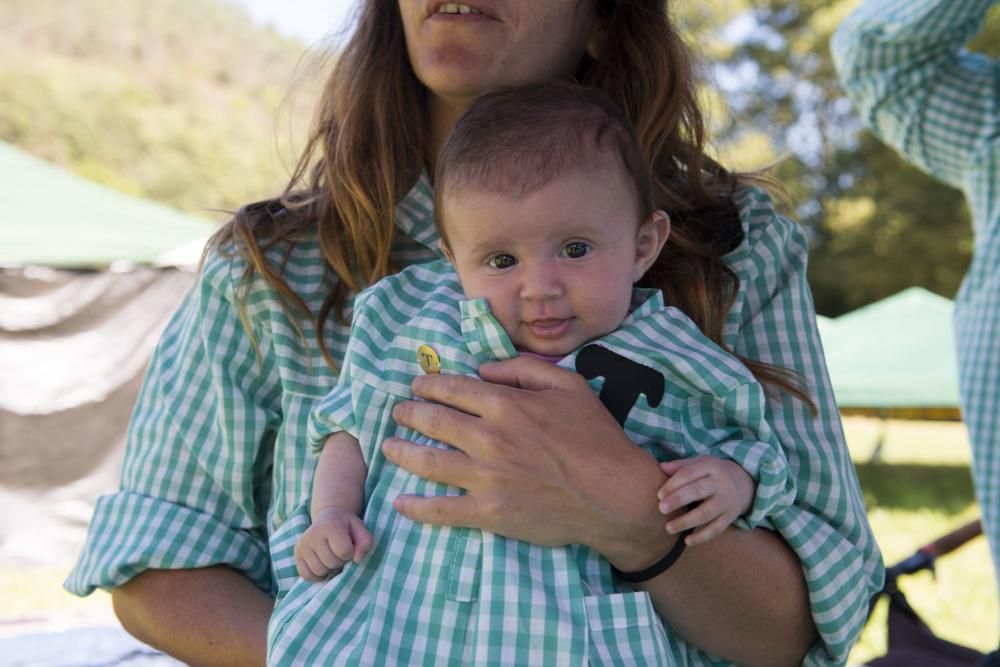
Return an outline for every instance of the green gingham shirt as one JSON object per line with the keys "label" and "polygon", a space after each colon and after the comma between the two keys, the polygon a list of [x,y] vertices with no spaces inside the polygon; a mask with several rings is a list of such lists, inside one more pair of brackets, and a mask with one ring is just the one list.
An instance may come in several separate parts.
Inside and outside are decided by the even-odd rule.
{"label": "green gingham shirt", "polygon": [[971,209],[974,235],[973,258],[956,299],[954,319],[963,413],[973,450],[973,473],[984,526],[1000,583],[1000,62],[963,50],[963,45],[981,29],[986,13],[998,0],[868,0],[840,26],[832,42],[833,53],[844,87],[875,134],[924,171],[963,191]]}
{"label": "green gingham shirt", "polygon": [[[165,331],[151,364],[130,425],[120,491],[100,498],[79,561],[65,583],[77,595],[119,586],[147,568],[182,569],[224,564],[241,571],[260,588],[273,594],[290,588],[297,579],[293,553],[297,528],[284,525],[307,498],[316,461],[306,447],[309,412],[337,381],[316,345],[314,325],[284,308],[278,296],[258,277],[243,289],[244,260],[215,253],[208,258],[198,282]],[[769,397],[766,418],[785,451],[796,489],[795,520],[781,531],[803,564],[813,617],[822,637],[809,654],[807,664],[843,664],[865,618],[869,597],[882,585],[882,565],[866,516],[855,472],[848,456],[823,357],[811,297],[805,278],[807,247],[801,228],[776,214],[768,195],[750,187],[736,195],[745,238],[725,259],[741,281],[724,328],[725,343],[739,354],[799,371],[806,379],[820,411],[815,419],[801,403],[784,395]],[[429,183],[422,177],[396,210],[399,239],[393,256],[404,265],[430,260],[437,254]],[[285,280],[317,312],[333,280],[315,238],[268,249],[268,258],[283,268]],[[344,325],[325,328],[326,343],[335,360],[343,360],[349,333]],[[250,337],[241,323],[237,303],[245,290]]]}
{"label": "green gingham shirt", "polygon": [[[380,444],[392,434],[438,448],[445,445],[395,425],[390,414],[394,404],[413,397],[409,385],[421,372],[416,349],[427,344],[439,355],[442,373],[476,375],[481,362],[513,358],[518,353],[483,299],[462,300],[462,289],[449,262],[441,260],[412,267],[383,281],[357,297],[350,341],[338,386],[316,406],[309,441],[317,450],[332,432],[345,430],[359,440],[367,468],[365,523],[372,529],[376,546],[361,564],[348,564],[340,575],[320,585],[301,580],[279,598],[270,633],[270,664],[381,665],[650,665],[712,662],[712,658],[675,637],[668,639],[647,595],[614,583],[608,562],[583,546],[547,548],[477,530],[417,524],[396,513],[391,503],[398,494],[456,495],[460,489],[426,481],[385,461]],[[653,393],[653,408],[643,396],[635,402],[624,423],[631,440],[661,460],[710,454],[738,462],[757,481],[756,496],[746,520],[751,528],[768,517],[780,525],[795,496],[786,458],[765,418],[765,391],[742,364],[708,340],[682,311],[665,307],[659,290],[636,290],[630,313],[619,329],[594,343],[663,377],[664,396]],[[575,370],[576,352],[557,365]],[[589,382],[599,393],[605,380],[597,376]]]}

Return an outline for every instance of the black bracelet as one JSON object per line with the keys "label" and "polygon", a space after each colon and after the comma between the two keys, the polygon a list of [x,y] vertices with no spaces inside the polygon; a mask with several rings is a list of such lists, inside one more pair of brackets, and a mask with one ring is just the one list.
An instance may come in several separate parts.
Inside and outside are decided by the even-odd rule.
{"label": "black bracelet", "polygon": [[652,579],[661,574],[671,567],[681,555],[685,549],[685,537],[692,532],[690,529],[681,533],[673,546],[665,556],[655,563],[644,569],[633,572],[624,572],[619,570],[613,566],[611,568],[613,575],[617,578],[628,583],[640,583]]}

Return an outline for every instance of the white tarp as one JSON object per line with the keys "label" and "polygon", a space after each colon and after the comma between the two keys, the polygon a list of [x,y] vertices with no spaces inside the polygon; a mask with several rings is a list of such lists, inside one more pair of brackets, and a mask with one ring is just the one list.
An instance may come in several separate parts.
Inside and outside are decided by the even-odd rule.
{"label": "white tarp", "polygon": [[193,282],[193,274],[183,270],[133,267],[129,270],[80,272],[28,267],[24,269],[0,271],[0,500],[8,510],[0,514],[0,563],[36,562],[40,559],[59,564],[72,560],[84,536],[85,526],[97,496],[116,489],[126,427],[149,357],[166,323]]}

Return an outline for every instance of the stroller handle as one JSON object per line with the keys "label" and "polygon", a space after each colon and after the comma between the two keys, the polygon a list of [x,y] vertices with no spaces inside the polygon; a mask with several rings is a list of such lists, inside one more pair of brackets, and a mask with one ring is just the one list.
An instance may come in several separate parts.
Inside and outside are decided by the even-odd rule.
{"label": "stroller handle", "polygon": [[956,549],[982,533],[982,527],[980,519],[976,519],[923,546],[907,558],[886,569],[886,577],[884,590],[894,590],[896,581],[899,576],[911,574],[926,569],[933,569],[935,559]]}
{"label": "stroller handle", "polygon": [[929,553],[929,555],[936,557],[951,552],[982,533],[982,525],[980,519],[975,519],[947,534],[922,547],[921,550]]}

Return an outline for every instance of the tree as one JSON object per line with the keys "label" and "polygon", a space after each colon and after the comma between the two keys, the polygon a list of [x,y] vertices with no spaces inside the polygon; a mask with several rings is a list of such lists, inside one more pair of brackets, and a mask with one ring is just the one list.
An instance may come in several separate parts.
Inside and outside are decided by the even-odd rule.
{"label": "tree", "polygon": [[[862,128],[848,100],[842,94],[829,54],[829,39],[839,23],[858,4],[857,0],[759,0],[748,7],[746,2],[732,3],[727,25],[716,33],[723,45],[709,42],[720,63],[715,75],[728,104],[728,113],[719,115],[720,153],[730,162],[744,168],[778,160],[773,173],[789,188],[793,215],[809,227],[812,242],[810,276],[819,313],[834,316],[916,284],[951,298],[957,289],[972,251],[968,213],[960,194],[907,165]],[[995,53],[1000,49],[1000,12],[994,10],[983,34],[970,46]],[[695,23],[704,11],[692,9]]]}

